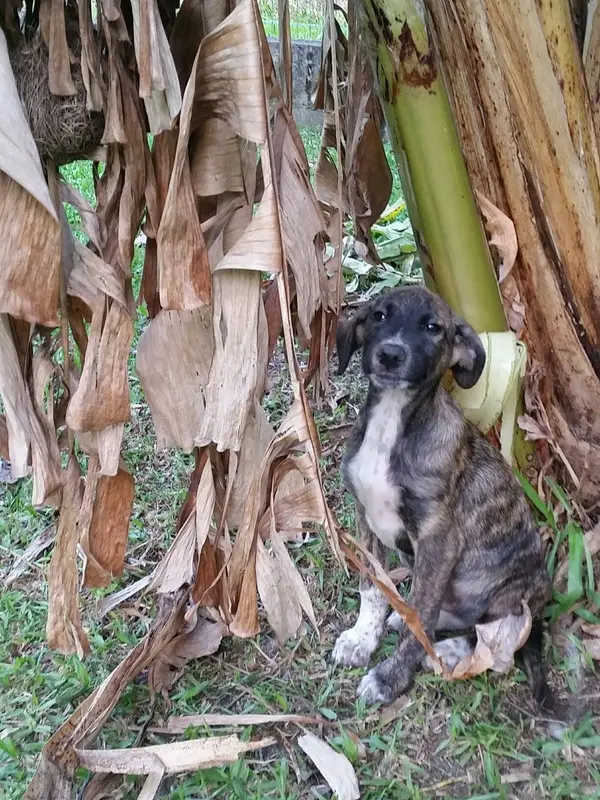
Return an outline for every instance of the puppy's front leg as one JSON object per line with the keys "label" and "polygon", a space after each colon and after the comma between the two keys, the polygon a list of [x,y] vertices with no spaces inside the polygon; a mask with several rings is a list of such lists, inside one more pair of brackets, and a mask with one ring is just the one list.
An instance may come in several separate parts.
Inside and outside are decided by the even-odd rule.
{"label": "puppy's front leg", "polygon": [[[361,575],[360,582],[360,609],[358,618],[355,625],[340,635],[336,642],[332,655],[333,661],[339,664],[350,666],[366,666],[377,647],[383,632],[388,605],[386,598],[370,581]],[[366,522],[363,509],[357,502],[356,514],[358,530],[362,544],[383,563],[384,555],[384,548],[369,528]]]}
{"label": "puppy's front leg", "polygon": [[[413,581],[409,602],[418,613],[427,636],[432,640],[446,589],[456,562],[456,550],[453,537],[448,535],[447,527],[434,522],[419,536]],[[424,650],[403,621],[399,627],[399,638],[395,653],[368,672],[359,685],[358,694],[368,703],[390,703],[409,688],[416,670],[423,660]]]}

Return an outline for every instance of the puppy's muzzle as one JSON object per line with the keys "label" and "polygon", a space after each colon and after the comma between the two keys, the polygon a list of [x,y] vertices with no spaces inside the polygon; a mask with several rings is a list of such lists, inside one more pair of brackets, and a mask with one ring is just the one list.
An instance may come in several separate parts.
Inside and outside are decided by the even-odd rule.
{"label": "puppy's muzzle", "polygon": [[383,341],[372,354],[371,359],[371,372],[373,376],[385,385],[394,385],[403,380],[405,376],[406,369],[408,365],[409,355],[408,350],[405,345],[398,342],[388,341]]}

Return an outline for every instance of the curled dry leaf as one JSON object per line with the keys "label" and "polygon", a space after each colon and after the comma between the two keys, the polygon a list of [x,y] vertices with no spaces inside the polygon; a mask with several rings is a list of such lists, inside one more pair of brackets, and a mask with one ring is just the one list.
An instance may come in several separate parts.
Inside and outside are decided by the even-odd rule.
{"label": "curled dry leaf", "polygon": [[67,293],[71,296],[78,297],[90,308],[94,308],[103,293],[112,298],[127,312],[127,304],[124,275],[118,267],[109,264],[98,256],[73,236],[73,265],[68,277],[67,286]]}
{"label": "curled dry leaf", "polygon": [[58,325],[59,275],[61,252],[61,232],[58,217],[50,196],[34,141],[23,112],[10,64],[4,32],[0,29],[0,106],[3,110],[0,122],[0,260],[2,267],[0,274],[0,311],[29,321],[51,326]]}
{"label": "curled dry leaf", "polygon": [[130,410],[127,362],[133,331],[132,318],[115,302],[111,302],[106,312],[107,298],[103,295],[98,295],[94,307],[86,356],[79,384],[69,403],[66,418],[67,424],[75,431],[100,431],[111,426],[128,421],[130,417]]}
{"label": "curled dry leaf", "polygon": [[509,615],[489,623],[476,625],[477,642],[474,651],[459,662],[454,668],[451,674],[452,680],[469,678],[482,673],[489,669],[501,673],[506,673],[513,663],[514,653],[524,645],[530,633],[532,620],[531,613],[527,604],[523,602],[523,613],[519,615]]}
{"label": "curled dry leaf", "polygon": [[101,253],[106,241],[106,228],[103,221],[99,217],[96,211],[82,194],[62,179],[59,184],[60,188],[60,197],[61,201],[73,205],[77,210],[81,218],[83,231],[90,239]]}
{"label": "curled dry leaf", "polygon": [[518,426],[526,433],[528,439],[533,441],[540,440],[550,440],[553,438],[551,430],[544,423],[536,421],[533,417],[527,414],[522,414],[517,419]]}
{"label": "curled dry leaf", "polygon": [[207,383],[214,347],[210,308],[191,311],[161,311],[151,322],[142,335],[137,348],[136,367],[153,419],[159,449],[171,446],[177,446],[190,453],[200,430],[204,409],[204,394]]}
{"label": "curled dry leaf", "polygon": [[481,193],[477,190],[476,194],[480,209],[486,221],[486,229],[491,236],[489,244],[496,248],[501,259],[498,278],[500,283],[504,281],[511,271],[515,263],[518,252],[518,245],[516,231],[513,221]]}
{"label": "curled dry leaf", "polygon": [[298,746],[308,755],[325,779],[336,797],[340,800],[359,800],[360,794],[358,780],[354,769],[347,757],[335,751],[328,743],[311,733],[306,733],[298,738]]}
{"label": "curled dry leaf", "polygon": [[77,524],[82,502],[82,491],[80,470],[75,457],[71,455],[67,467],[62,502],[51,562],[48,571],[48,614],[46,631],[49,647],[65,654],[77,653],[81,658],[89,648],[88,640],[82,626],[78,600],[78,582],[77,555],[78,533]]}

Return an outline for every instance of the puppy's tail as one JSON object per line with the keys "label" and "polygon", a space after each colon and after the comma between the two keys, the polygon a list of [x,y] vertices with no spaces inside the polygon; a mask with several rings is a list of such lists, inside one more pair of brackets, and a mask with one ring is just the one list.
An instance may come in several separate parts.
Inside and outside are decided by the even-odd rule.
{"label": "puppy's tail", "polygon": [[550,712],[554,710],[555,702],[547,682],[547,676],[543,650],[544,646],[544,625],[541,619],[533,618],[530,635],[526,643],[519,652],[529,683],[535,701],[540,709]]}

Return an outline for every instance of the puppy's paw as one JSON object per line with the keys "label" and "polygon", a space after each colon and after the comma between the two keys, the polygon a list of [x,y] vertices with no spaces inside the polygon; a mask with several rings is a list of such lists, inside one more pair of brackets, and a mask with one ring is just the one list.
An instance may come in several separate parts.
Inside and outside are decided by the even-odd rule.
{"label": "puppy's paw", "polygon": [[342,633],[337,640],[332,653],[332,659],[335,663],[346,666],[361,667],[368,664],[373,653],[376,649],[378,644],[378,637],[372,632],[363,631],[356,626]]}
{"label": "puppy's paw", "polygon": [[388,617],[386,621],[386,625],[388,629],[396,631],[400,631],[403,624],[403,620],[397,611],[393,611]]}
{"label": "puppy's paw", "polygon": [[377,703],[390,704],[402,694],[409,689],[412,681],[412,674],[405,671],[392,657],[384,661],[372,669],[364,676],[359,685],[357,695],[369,705]]}
{"label": "puppy's paw", "polygon": [[357,693],[358,697],[364,700],[367,705],[373,705],[377,703],[390,704],[396,697],[391,686],[386,682],[382,678],[378,673],[377,666],[368,672],[362,679],[359,685]]}

